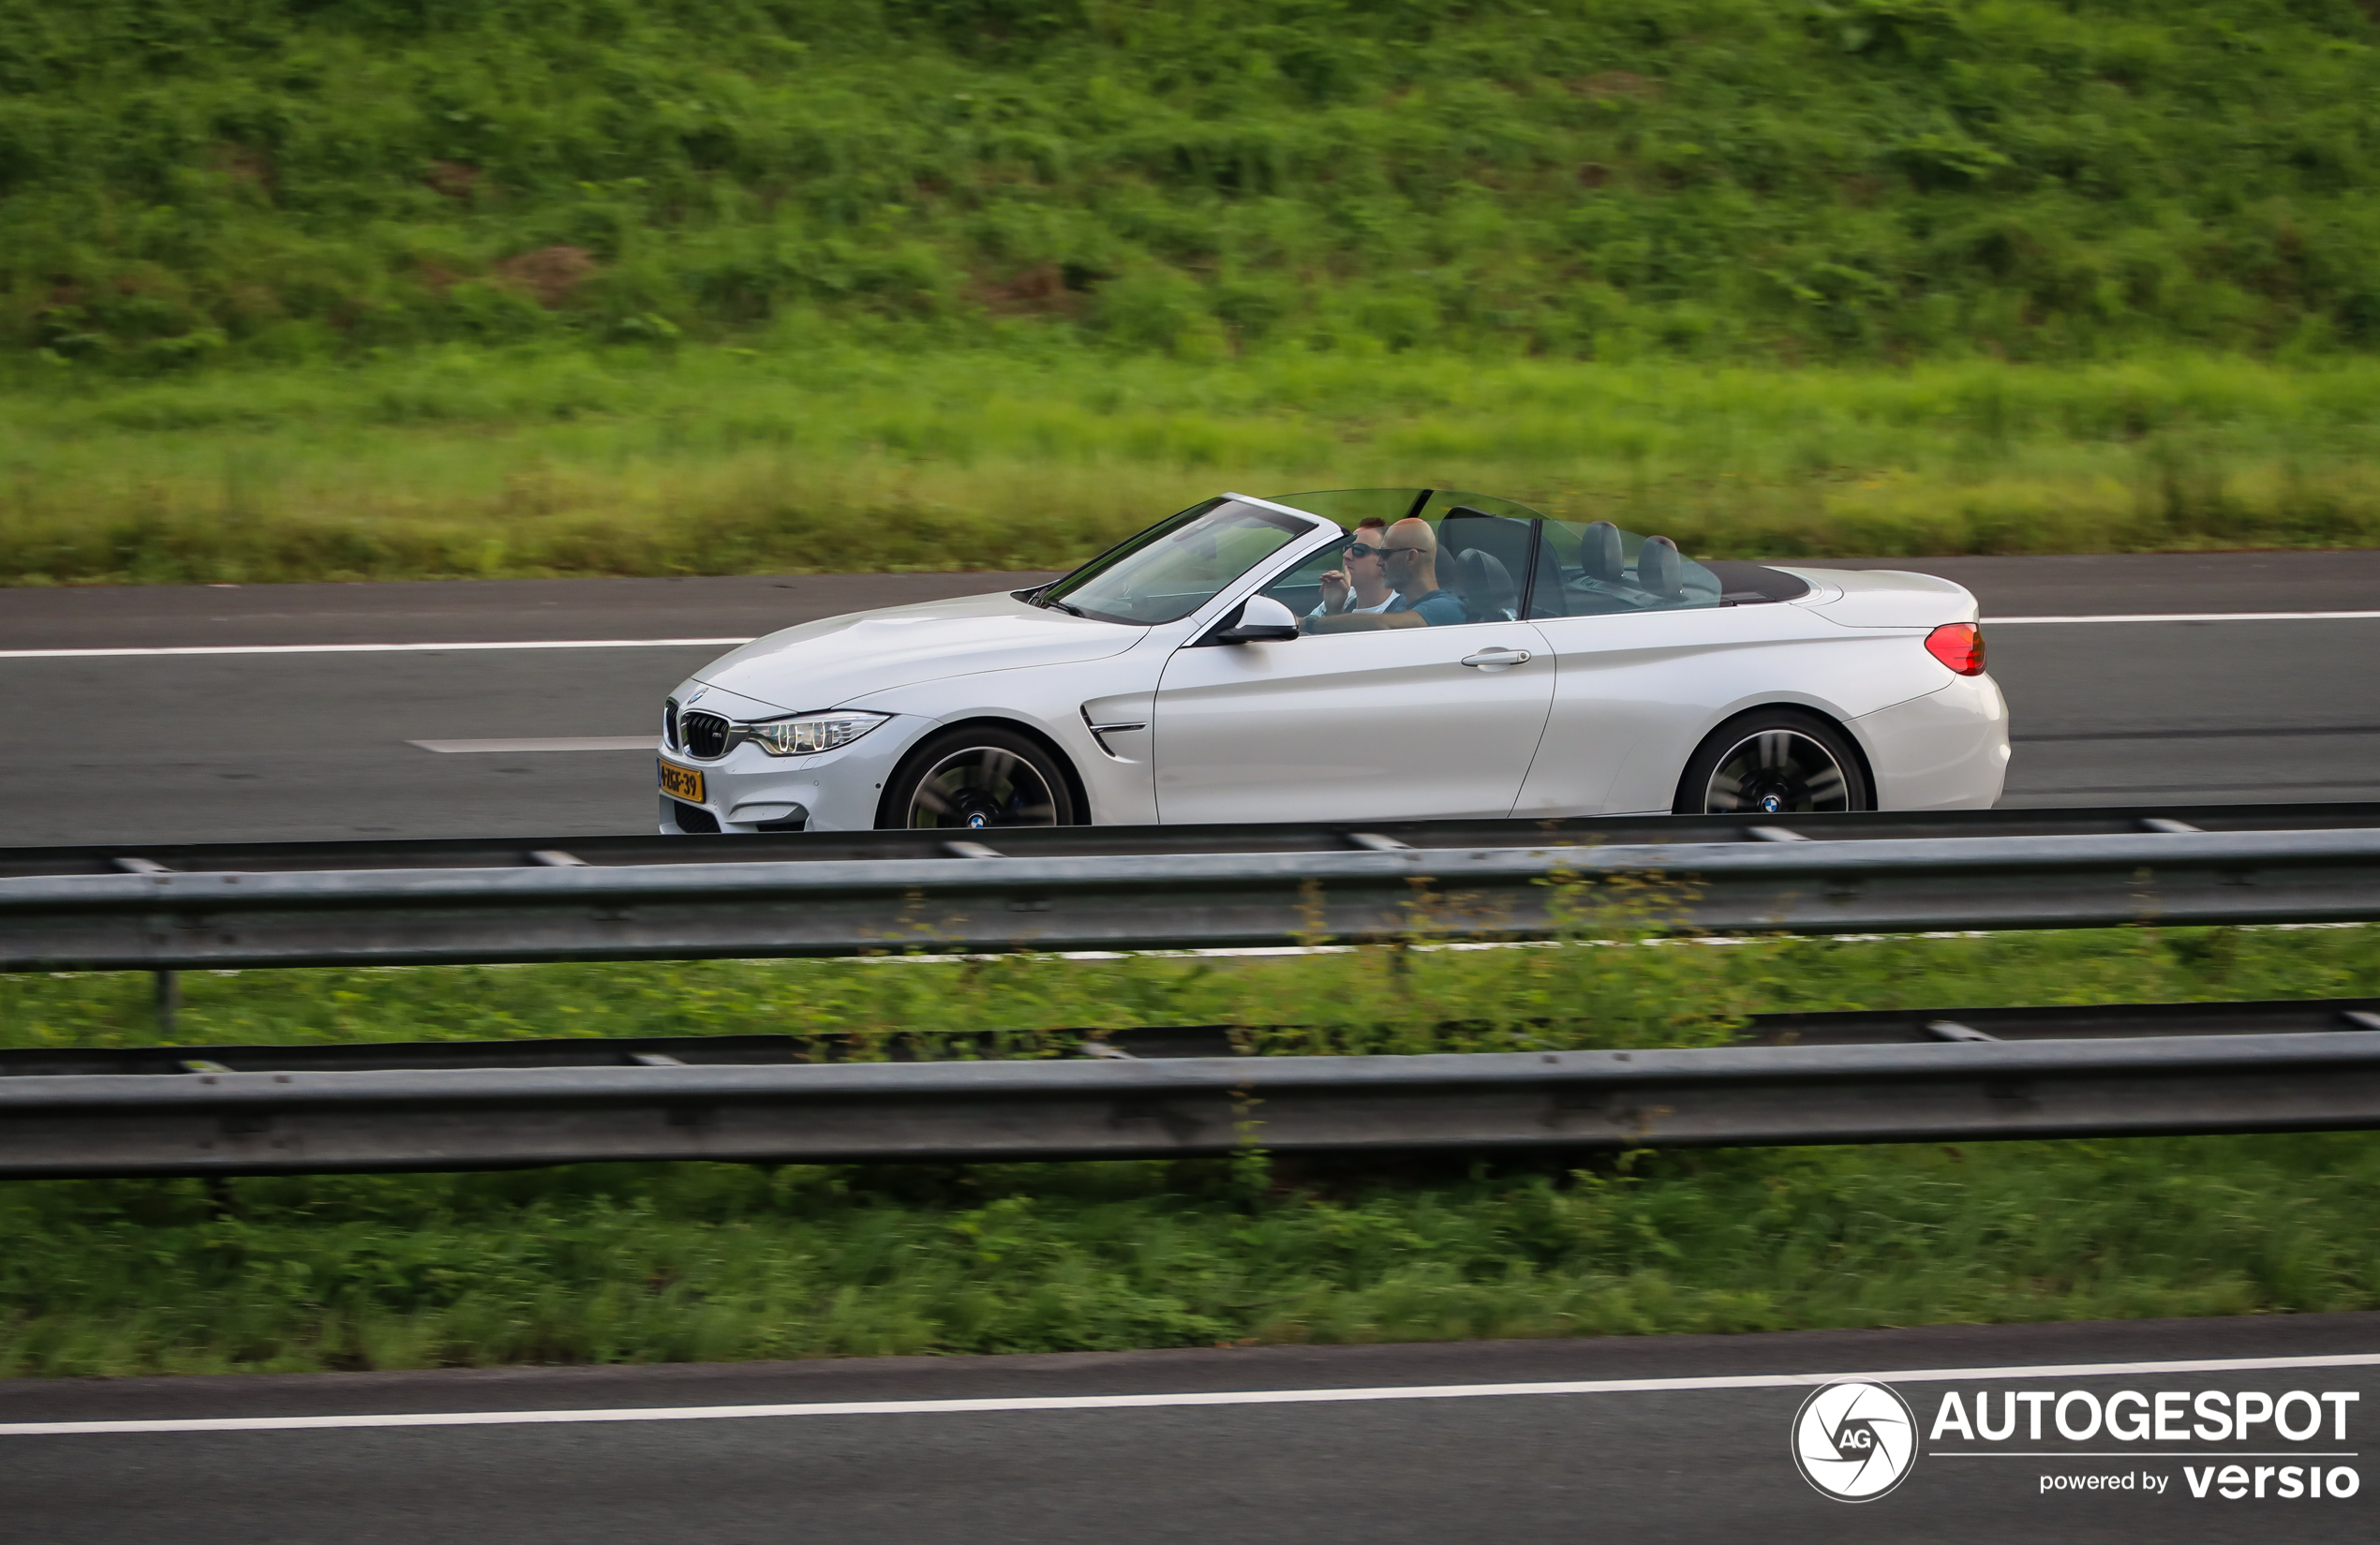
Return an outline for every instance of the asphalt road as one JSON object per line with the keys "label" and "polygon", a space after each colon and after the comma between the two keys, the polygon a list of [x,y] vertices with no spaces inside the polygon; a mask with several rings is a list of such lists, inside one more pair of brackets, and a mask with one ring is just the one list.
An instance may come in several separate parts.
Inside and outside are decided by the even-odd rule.
{"label": "asphalt road", "polygon": [[[2380,1419],[2380,1315],[1778,1334],[571,1370],[5,1383],[0,1399],[0,1542],[51,1545],[469,1542],[535,1545],[901,1542],[905,1545],[1151,1541],[1579,1542],[1820,1542],[2369,1541],[2379,1520],[2367,1438]],[[1915,1455],[1896,1491],[1856,1506],[1820,1493],[1792,1461],[1799,1410],[1822,1374],[1881,1376],[1916,1417]],[[2165,1441],[2084,1433],[2091,1408],[2123,1389],[2140,1394],[2267,1395],[2298,1435],[2194,1436],[2196,1404],[2171,1403],[2183,1427]],[[2049,1393],[2042,1440],[2019,1428],[2001,1442],[1937,1429],[1948,1394],[1970,1423],[1986,1395],[1995,1420],[2027,1390]],[[15,1424],[231,1419],[234,1430],[27,1432]],[[261,1418],[483,1418],[483,1423],[247,1429]],[[2283,1467],[2316,1463],[2341,1495],[2281,1497]],[[1019,1409],[1028,1401],[1153,1395],[1149,1403]],[[877,1409],[725,1414],[720,1408],[864,1403]],[[1632,1388],[1542,1392],[1529,1385],[1643,1380]],[[2221,1465],[2241,1464],[2240,1496],[2224,1497]],[[2068,1489],[2095,1477],[2131,1480],[2116,1490]]]}
{"label": "asphalt road", "polygon": [[[0,1382],[0,1545],[424,1541],[579,1542],[1236,1540],[1482,1541],[2367,1541],[2375,1532],[2365,1436],[2380,1417],[2376,1365],[2268,1366],[2380,1353],[2380,1315],[1775,1335],[410,1374]],[[717,646],[628,648],[0,659],[0,842],[646,830],[651,809],[645,751],[438,754],[410,740],[643,735],[660,693]],[[2380,621],[2033,623],[1993,630],[1994,669],[2015,702],[2021,738],[2011,804],[2380,796]],[[1028,574],[0,592],[0,650],[738,637],[838,611],[1029,583]],[[1883,1374],[1930,1429],[1945,1393],[2085,1392],[2354,1393],[2342,1438],[2144,1441],[1931,1437],[1897,1491],[1859,1507],[1823,1497],[1795,1471],[1791,1444],[1810,1374]],[[2380,609],[2380,553],[1891,562],[1959,578],[1996,617]],[[1367,1397],[1023,1408],[1034,1399],[1361,1389]],[[258,1429],[258,1418],[527,1413],[545,1419]],[[2313,1451],[2356,1495],[2282,1498],[2282,1472]],[[23,1432],[11,1424],[231,1419],[230,1430]],[[893,1408],[705,1416],[698,1408],[856,1403]],[[2234,1463],[2269,1493],[2226,1498],[2217,1466]],[[1512,1385],[1620,1379],[1640,1387],[1534,1392]],[[2157,1368],[2179,1359],[2246,1359],[2246,1368]],[[2131,1478],[2126,1490],[2069,1490],[2094,1478]]]}
{"label": "asphalt road", "polygon": [[[723,647],[707,643],[624,647],[11,658],[11,651],[736,638],[853,609],[1022,586],[1044,575],[955,574],[0,590],[0,843],[640,832],[654,822],[648,750],[432,752],[411,742],[649,735],[664,691]],[[2004,804],[2063,805],[2380,798],[2380,618],[2347,621],[2067,622],[1989,628],[1993,671],[2011,699],[2019,746]],[[1874,560],[1847,566],[1920,568],[1970,585],[1990,618],[2380,610],[2380,552]]]}

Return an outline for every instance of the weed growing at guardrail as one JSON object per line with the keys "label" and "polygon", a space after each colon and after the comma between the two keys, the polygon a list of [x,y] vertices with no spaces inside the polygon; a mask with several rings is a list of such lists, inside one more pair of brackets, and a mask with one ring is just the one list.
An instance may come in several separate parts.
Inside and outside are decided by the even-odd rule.
{"label": "weed growing at guardrail", "polygon": [[[1402,936],[1339,956],[1307,959],[1298,970],[1245,972],[1233,1018],[1247,1050],[1275,1054],[1398,1054],[1597,1046],[1690,1046],[1724,1043],[1745,1013],[1727,958],[1676,936],[1676,917],[1689,899],[1688,888],[1659,875],[1587,876],[1558,871],[1544,884],[1552,938],[1515,947],[1481,947],[1470,940],[1505,923],[1481,898],[1417,880]],[[1316,929],[1301,942],[1327,947],[1332,941]]]}
{"label": "weed growing at guardrail", "polygon": [[[2380,956],[2371,928],[2110,929],[1939,938],[1640,943],[1644,917],[1592,917],[1566,943],[1518,948],[1347,946],[1345,953],[1268,958],[1153,956],[1076,960],[1020,955],[946,962],[913,959],[666,962],[577,965],[186,973],[178,1044],[215,1044],[777,1032],[835,1041],[839,1055],[1025,1056],[1064,1054],[1089,1031],[1155,1025],[1301,1026],[1296,1032],[1266,1032],[1253,1048],[1271,1051],[1446,1050],[1700,1044],[1747,1013],[2380,995]],[[0,1047],[156,1045],[149,977],[132,973],[0,975]]]}

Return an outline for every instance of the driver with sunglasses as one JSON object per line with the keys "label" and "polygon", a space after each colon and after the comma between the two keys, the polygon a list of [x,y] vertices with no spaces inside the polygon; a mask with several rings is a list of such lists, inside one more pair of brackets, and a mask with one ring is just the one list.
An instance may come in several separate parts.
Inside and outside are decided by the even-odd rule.
{"label": "driver with sunglasses", "polygon": [[1344,613],[1308,618],[1302,626],[1308,632],[1338,632],[1462,624],[1473,619],[1462,598],[1438,585],[1435,574],[1436,540],[1435,530],[1424,518],[1408,517],[1387,528],[1378,550],[1384,578],[1398,590],[1388,605],[1371,616]]}
{"label": "driver with sunglasses", "polygon": [[1353,538],[1344,551],[1344,567],[1319,575],[1322,601],[1308,616],[1316,618],[1331,616],[1383,613],[1397,601],[1397,593],[1386,579],[1383,555],[1387,524],[1378,518],[1369,518],[1359,523]]}

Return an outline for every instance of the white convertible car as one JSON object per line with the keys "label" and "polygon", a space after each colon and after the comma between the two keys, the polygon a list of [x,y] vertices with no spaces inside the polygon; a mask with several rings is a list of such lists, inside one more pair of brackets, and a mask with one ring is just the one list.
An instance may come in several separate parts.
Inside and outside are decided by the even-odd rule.
{"label": "white convertible car", "polygon": [[1554,520],[1507,500],[1456,491],[1401,489],[1211,498],[1155,525],[1058,581],[1032,589],[848,615],[784,630],[731,652],[683,683],[664,705],[660,772],[664,833],[1566,816],[1599,813],[1981,809],[1997,800],[2010,752],[2004,699],[1986,672],[1975,598],[1960,586],[1923,574],[1690,561],[1666,538]]}

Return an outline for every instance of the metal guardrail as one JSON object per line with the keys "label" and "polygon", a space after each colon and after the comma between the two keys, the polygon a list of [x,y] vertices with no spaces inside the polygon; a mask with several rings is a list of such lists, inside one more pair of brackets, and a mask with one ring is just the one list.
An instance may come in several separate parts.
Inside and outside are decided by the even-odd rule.
{"label": "metal guardrail", "polygon": [[875,951],[1087,950],[1260,945],[1306,939],[1522,939],[1561,932],[1578,899],[1559,883],[1659,874],[1667,884],[1646,922],[1717,932],[1828,933],[2164,924],[2346,921],[2380,917],[2380,827],[1666,843],[1554,844],[1505,829],[1528,845],[1407,847],[1390,839],[1340,851],[588,865],[556,862],[539,867],[182,872],[150,864],[144,872],[0,878],[0,969],[133,969],[844,955]]}
{"label": "metal guardrail", "polygon": [[1393,1057],[1284,1057],[514,1068],[472,1070],[213,1072],[0,1077],[0,1178],[461,1169],[627,1160],[957,1161],[1183,1156],[1259,1148],[1277,1152],[1811,1144],[2366,1128],[2380,1125],[2380,1034],[2356,1031],[2082,1040],[1944,1040],[1931,1044],[1532,1052]]}
{"label": "metal guardrail", "polygon": [[[1475,820],[1018,828],[970,834],[1013,857],[1065,857],[1207,854],[1330,853],[1372,847],[1379,839],[1422,850],[1570,843],[1732,843],[1784,839],[1858,840],[1939,837],[2115,835],[2146,830],[2261,831],[2380,827],[2380,802],[1817,814],[1599,817],[1550,820]],[[943,858],[953,856],[946,834],[918,829],[840,833],[763,833],[730,836],[621,836],[50,846],[0,849],[0,879],[145,871],[249,872],[593,866]]]}

